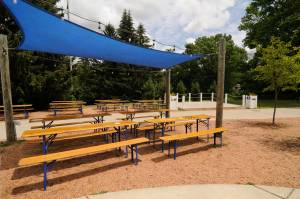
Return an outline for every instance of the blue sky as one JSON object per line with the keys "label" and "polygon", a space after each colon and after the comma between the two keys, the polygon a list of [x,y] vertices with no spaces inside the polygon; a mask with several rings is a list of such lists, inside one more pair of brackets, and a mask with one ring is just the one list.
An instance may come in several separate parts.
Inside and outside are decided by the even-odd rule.
{"label": "blue sky", "polygon": [[[237,45],[242,46],[242,41],[246,34],[238,30],[241,18],[245,13],[245,9],[251,0],[163,0],[159,1],[151,0],[87,0],[70,0],[70,11],[95,20],[100,20],[105,23],[109,22],[117,27],[119,23],[123,9],[130,9],[136,26],[140,23],[144,24],[150,37],[165,43],[183,47],[187,41],[190,42],[200,36],[206,36],[213,35],[217,33],[224,33],[231,34]],[[80,24],[97,31],[98,25],[78,18],[71,15],[71,21]],[[62,0],[58,5],[66,8],[66,0]],[[168,47],[156,45],[155,48],[164,49]]]}

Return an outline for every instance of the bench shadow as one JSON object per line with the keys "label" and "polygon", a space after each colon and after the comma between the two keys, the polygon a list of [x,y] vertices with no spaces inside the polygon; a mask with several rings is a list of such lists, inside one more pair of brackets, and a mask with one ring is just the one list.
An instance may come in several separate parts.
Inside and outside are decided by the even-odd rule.
{"label": "bench shadow", "polygon": [[[219,146],[214,146],[213,142],[212,144],[211,142],[210,144],[202,146],[201,146],[194,148],[183,151],[177,151],[177,158],[181,156],[187,155],[193,153],[197,153],[203,151],[207,151],[217,147]],[[169,158],[168,153],[168,151],[165,147],[165,151],[166,152],[162,153],[162,156],[154,158],[151,160],[157,163],[170,159],[173,159],[173,147],[171,147],[170,156]],[[180,144],[179,147],[184,145]]]}
{"label": "bench shadow", "polygon": [[[55,178],[51,179],[48,179],[48,187],[51,186],[64,183],[78,179],[89,176],[95,175],[101,172],[103,172],[114,169],[126,166],[132,164],[131,159],[124,161],[111,164],[107,165],[101,167],[88,170],[77,173],[72,174]],[[36,190],[43,190],[43,182],[41,179],[41,182],[34,183],[21,186],[13,188],[12,193],[14,195],[16,195]],[[57,163],[61,165],[61,162]]]}

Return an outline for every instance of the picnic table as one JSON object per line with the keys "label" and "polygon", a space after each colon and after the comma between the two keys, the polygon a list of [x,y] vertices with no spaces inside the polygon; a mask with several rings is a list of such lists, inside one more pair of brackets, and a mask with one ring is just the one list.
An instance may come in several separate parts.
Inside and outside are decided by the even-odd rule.
{"label": "picnic table", "polygon": [[[23,132],[21,137],[25,139],[30,138],[36,138],[41,139],[42,144],[42,148],[43,154],[46,154],[49,148],[55,140],[56,137],[63,134],[66,135],[76,132],[80,132],[90,130],[95,130],[113,128],[117,131],[118,135],[118,139],[120,142],[121,138],[121,127],[125,127],[125,135],[126,141],[128,138],[128,127],[137,125],[138,123],[130,121],[121,121],[119,122],[109,122],[90,124],[80,125],[70,126],[58,127],[43,129],[37,129],[27,130]],[[66,138],[70,140],[70,136]],[[128,152],[127,148],[126,147],[126,152]],[[96,134],[98,133],[94,134],[92,135],[98,135]]]}
{"label": "picnic table", "polygon": [[[196,130],[198,133],[199,129],[199,124],[202,123],[209,129],[209,120],[211,117],[207,115],[193,115],[191,116],[178,117],[170,118],[165,118],[151,119],[145,120],[146,122],[151,123],[154,125],[154,132],[159,126],[161,129],[161,136],[163,137],[165,134],[165,132],[167,124],[178,122],[182,122],[183,123],[180,123],[184,125],[186,129],[186,133],[187,133],[187,129],[190,128],[190,131],[193,123],[193,122],[191,121],[196,120]],[[162,140],[162,152],[164,149],[164,143]]]}
{"label": "picnic table", "polygon": [[134,108],[145,110],[151,110],[160,109],[161,102],[163,102],[163,100],[132,100],[137,103],[133,104],[134,106]]}
{"label": "picnic table", "polygon": [[199,131],[199,126],[201,123],[205,125],[207,128],[208,130],[209,128],[209,121],[211,118],[212,117],[204,114],[201,114],[199,115],[186,116],[185,118],[193,119],[196,120],[196,131]]}
{"label": "picnic table", "polygon": [[[33,104],[24,104],[20,105],[12,105],[13,109],[13,112],[22,112],[24,113],[24,117],[27,118],[29,117],[29,111],[32,110],[33,110],[32,105]],[[4,112],[4,106],[0,106],[0,112]]]}
{"label": "picnic table", "polygon": [[73,101],[71,102],[53,102],[49,104],[50,110],[54,112],[54,115],[57,115],[58,112],[64,112],[75,111],[79,111],[82,115],[83,111],[83,105],[87,103],[86,102],[80,101]]}
{"label": "picnic table", "polygon": [[[170,109],[161,109],[157,110],[131,110],[118,112],[125,115],[125,119],[127,120],[131,120],[131,121],[136,118],[136,114],[142,113],[146,113],[159,112],[160,117],[163,118],[163,116],[165,116],[167,111],[170,111]],[[148,117],[152,117],[150,116],[143,116],[142,118]],[[155,117],[154,115],[153,117]]]}
{"label": "picnic table", "polygon": [[108,113],[94,113],[92,114],[87,114],[69,115],[63,115],[49,116],[38,118],[30,118],[29,120],[30,124],[32,122],[42,122],[42,126],[38,126],[38,128],[43,128],[41,129],[50,128],[53,126],[60,126],[64,125],[79,124],[77,123],[72,123],[52,125],[56,121],[68,120],[77,119],[89,118],[93,118],[94,119],[93,123],[103,123],[104,121],[104,117],[107,116],[112,115]]}
{"label": "picnic table", "polygon": [[97,105],[97,109],[101,109],[102,111],[106,111],[106,112],[111,108],[112,108],[114,112],[115,111],[119,108],[122,110],[127,109],[128,111],[128,107],[125,107],[124,104],[129,102],[125,100],[113,99],[115,100],[95,100],[96,102],[95,104]]}

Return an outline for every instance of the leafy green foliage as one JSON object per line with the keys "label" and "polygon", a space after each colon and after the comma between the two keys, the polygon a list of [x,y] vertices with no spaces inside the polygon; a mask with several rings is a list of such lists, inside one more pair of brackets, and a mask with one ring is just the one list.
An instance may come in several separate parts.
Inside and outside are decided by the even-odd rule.
{"label": "leafy green foliage", "polygon": [[255,68],[255,72],[257,72],[256,78],[266,83],[267,85],[264,89],[264,91],[274,91],[274,106],[273,121],[273,125],[275,125],[276,110],[278,97],[280,91],[289,90],[299,90],[300,75],[299,77],[300,68],[299,59],[300,51],[300,47],[293,48],[290,42],[286,43],[282,41],[278,38],[271,38],[271,44],[265,48],[261,49],[262,53],[262,64]]}
{"label": "leafy green foliage", "polygon": [[177,83],[177,90],[176,88],[177,92],[177,93],[181,94],[185,94],[187,89],[186,88],[183,82],[182,81],[179,81],[178,85]]}
{"label": "leafy green foliage", "polygon": [[[196,39],[195,43],[186,45],[186,53],[191,54],[203,53],[208,54],[212,54],[208,57],[197,61],[192,61],[181,65],[176,67],[172,71],[172,83],[176,85],[181,81],[188,87],[187,91],[191,91],[191,86],[192,82],[197,82],[199,85],[201,91],[206,92],[215,92],[215,88],[217,76],[217,66],[218,60],[217,55],[218,47],[218,43],[220,39],[223,35],[217,34],[217,35],[208,37],[204,36]],[[230,35],[224,35],[226,39],[226,58],[225,81],[225,92],[230,92],[235,85],[240,82],[240,78],[242,74],[241,71],[246,65],[247,58],[247,54],[245,50],[235,45]]]}
{"label": "leafy green foliage", "polygon": [[192,82],[191,87],[191,93],[195,94],[200,93],[200,86],[198,82]]}
{"label": "leafy green foliage", "polygon": [[255,70],[257,74],[256,78],[267,83],[267,87],[263,91],[287,90],[289,89],[296,90],[298,89],[298,85],[300,81],[299,71],[300,71],[300,67],[298,58],[300,54],[300,48],[292,48],[291,43],[285,43],[277,38],[271,38],[271,44],[267,47],[262,50],[262,62]]}
{"label": "leafy green foliage", "polygon": [[250,4],[246,9],[246,15],[242,19],[242,21],[239,27],[241,31],[242,30],[246,31],[246,37],[244,41],[245,45],[251,48],[255,48],[259,46],[265,47],[268,46],[271,40],[272,36],[279,37],[283,41],[287,42],[291,42],[292,45],[296,46],[300,46],[300,36],[299,38],[300,30],[300,0],[253,0]]}

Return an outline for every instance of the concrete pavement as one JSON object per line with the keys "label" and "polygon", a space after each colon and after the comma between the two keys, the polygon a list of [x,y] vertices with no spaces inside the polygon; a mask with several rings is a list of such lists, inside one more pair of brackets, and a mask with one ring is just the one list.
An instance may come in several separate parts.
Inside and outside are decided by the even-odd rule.
{"label": "concrete pavement", "polygon": [[157,199],[161,198],[168,199],[166,198],[179,199],[300,199],[300,189],[287,188],[281,187],[262,186],[256,185],[227,185],[209,184],[207,185],[190,185],[180,186],[162,187],[154,188],[138,189],[126,191],[106,193],[101,193],[93,195],[84,196],[77,199]]}

